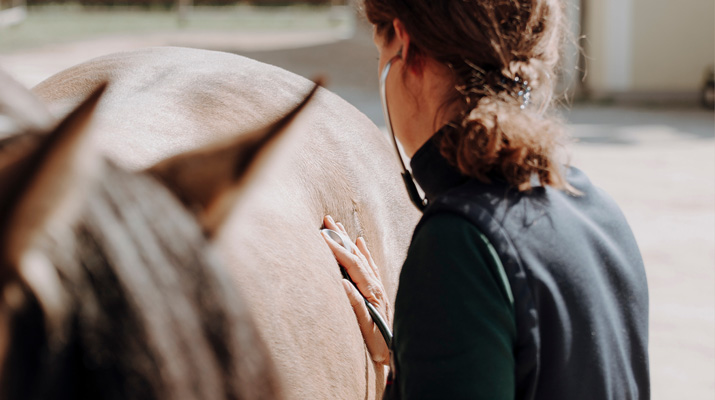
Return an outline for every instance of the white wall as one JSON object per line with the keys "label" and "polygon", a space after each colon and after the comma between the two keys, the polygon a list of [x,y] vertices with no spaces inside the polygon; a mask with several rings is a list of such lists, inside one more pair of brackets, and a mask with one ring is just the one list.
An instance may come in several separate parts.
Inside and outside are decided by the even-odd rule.
{"label": "white wall", "polygon": [[715,62],[715,0],[588,0],[585,5],[586,19],[585,33],[587,37],[585,48],[587,59],[587,87],[595,93],[681,93],[690,92],[696,94],[702,83],[704,69]]}
{"label": "white wall", "polygon": [[702,83],[703,71],[707,65],[712,65],[715,61],[715,0],[632,0],[637,11],[634,15],[633,26],[633,76],[632,89],[639,91],[651,90],[664,91],[697,90]]}
{"label": "white wall", "polygon": [[578,88],[581,75],[579,71],[580,53],[581,55],[579,39],[581,35],[580,25],[581,7],[581,0],[565,0],[566,7],[565,12],[568,24],[569,33],[561,57],[561,73],[557,88],[558,93],[568,92],[573,94]]}

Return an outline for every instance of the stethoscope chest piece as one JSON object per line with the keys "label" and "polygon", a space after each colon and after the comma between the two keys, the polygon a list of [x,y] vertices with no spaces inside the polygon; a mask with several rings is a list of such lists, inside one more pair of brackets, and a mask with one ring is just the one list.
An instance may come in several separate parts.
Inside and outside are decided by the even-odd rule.
{"label": "stethoscope chest piece", "polygon": [[[368,300],[363,297],[363,299],[370,315],[380,331],[388,347],[391,348],[392,339],[393,335],[384,319],[373,305]],[[342,234],[334,230],[326,228],[321,229],[321,231],[327,234],[330,238],[350,252],[358,251],[354,246],[350,238],[346,237]],[[340,265],[341,273],[344,279],[346,279],[355,285],[344,267]]]}

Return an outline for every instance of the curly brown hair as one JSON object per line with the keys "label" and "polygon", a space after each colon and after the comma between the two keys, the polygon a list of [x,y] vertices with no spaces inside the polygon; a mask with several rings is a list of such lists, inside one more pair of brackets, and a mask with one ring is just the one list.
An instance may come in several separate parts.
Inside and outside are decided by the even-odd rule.
{"label": "curly brown hair", "polygon": [[[557,153],[566,138],[560,121],[548,113],[553,97],[554,80],[564,31],[563,6],[560,0],[363,0],[364,12],[379,36],[391,43],[395,35],[393,20],[399,19],[412,40],[406,63],[420,63],[420,57],[429,57],[446,66],[453,72],[454,89],[443,107],[456,110],[456,117],[449,123],[454,129],[443,130],[437,141],[442,155],[465,175],[489,182],[489,176],[498,175],[520,190],[532,188],[532,177],[536,176],[542,185],[571,190],[563,175]],[[518,94],[529,87],[532,104],[524,108],[524,97]]]}

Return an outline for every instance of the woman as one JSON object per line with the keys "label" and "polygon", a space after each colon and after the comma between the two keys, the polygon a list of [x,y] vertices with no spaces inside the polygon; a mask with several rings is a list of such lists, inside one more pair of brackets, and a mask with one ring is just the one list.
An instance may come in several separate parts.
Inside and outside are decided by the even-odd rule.
{"label": "woman", "polygon": [[[634,238],[620,210],[606,194],[594,187],[580,170],[564,166],[559,159],[562,131],[558,122],[548,114],[562,34],[562,4],[556,0],[364,0],[364,9],[374,28],[374,41],[380,53],[380,70],[385,72],[387,120],[411,161],[412,173],[426,195],[424,215],[415,231],[400,278],[395,308],[392,355],[369,315],[360,293],[385,316],[391,312],[374,264],[362,238],[357,240],[358,251],[350,253],[326,237],[327,242],[358,288],[344,281],[373,361],[392,364],[393,384],[387,387],[387,397],[451,399],[649,399],[649,381],[647,348],[648,296],[643,263]],[[325,226],[339,231],[342,227],[326,216]]]}

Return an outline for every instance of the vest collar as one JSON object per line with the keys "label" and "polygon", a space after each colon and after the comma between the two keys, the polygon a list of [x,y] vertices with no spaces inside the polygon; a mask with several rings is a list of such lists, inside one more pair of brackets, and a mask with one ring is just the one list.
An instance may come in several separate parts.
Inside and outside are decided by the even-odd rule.
{"label": "vest collar", "polygon": [[468,178],[461,174],[455,167],[451,166],[445,158],[441,155],[436,143],[442,131],[441,129],[417,151],[412,158],[410,163],[412,172],[414,178],[425,193],[426,198],[431,201],[452,188],[460,185],[466,182]]}

